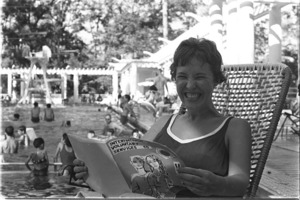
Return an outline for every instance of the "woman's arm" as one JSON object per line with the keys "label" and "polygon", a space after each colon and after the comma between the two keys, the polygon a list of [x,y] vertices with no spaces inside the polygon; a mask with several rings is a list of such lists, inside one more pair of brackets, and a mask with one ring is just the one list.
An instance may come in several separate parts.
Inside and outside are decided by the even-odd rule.
{"label": "woman's arm", "polygon": [[29,163],[31,160],[32,155],[31,153],[25,162],[25,165],[29,171],[33,171],[32,170],[29,165]]}
{"label": "woman's arm", "polygon": [[54,162],[57,162],[58,161],[58,157],[62,148],[62,143],[60,142],[57,147],[54,158]]}
{"label": "woman's arm", "polygon": [[229,166],[228,175],[226,178],[226,190],[223,191],[223,194],[229,196],[227,195],[234,194],[240,196],[244,195],[248,185],[249,181],[251,161],[251,129],[249,124],[246,120],[234,118],[231,122],[227,129],[226,138],[229,154]]}

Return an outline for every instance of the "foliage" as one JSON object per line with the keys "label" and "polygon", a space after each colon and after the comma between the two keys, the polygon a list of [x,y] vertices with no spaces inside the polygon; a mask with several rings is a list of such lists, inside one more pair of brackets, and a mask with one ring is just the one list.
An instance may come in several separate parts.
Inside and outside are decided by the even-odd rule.
{"label": "foliage", "polygon": [[[45,45],[49,46],[53,55],[52,62],[49,63],[54,66],[61,66],[64,56],[60,54],[61,49],[77,49],[81,50],[84,46],[84,43],[78,39],[75,35],[66,30],[66,25],[64,25],[66,17],[67,11],[72,2],[71,0],[62,1],[58,2],[53,0],[49,1],[15,0],[7,0],[5,5],[3,8],[2,23],[2,27],[4,38],[3,44],[4,48],[4,53],[2,56],[3,59],[8,59],[16,65],[24,66],[26,62],[21,54],[21,43],[28,43],[32,51],[41,51],[42,46]],[[38,33],[42,33],[44,32],[47,34],[35,34]],[[8,66],[3,66],[3,62],[2,67],[10,67]],[[5,63],[10,64],[10,62]]]}
{"label": "foliage", "polygon": [[[84,31],[92,35],[92,41],[86,53],[87,59],[91,62],[86,64],[89,67],[95,66],[95,60],[98,60],[97,64],[102,67],[106,67],[112,56],[118,59],[126,58],[132,59],[139,59],[144,57],[143,51],[154,52],[158,51],[162,43],[158,38],[162,36],[162,9],[161,0],[151,1],[142,0],[144,1],[129,0],[123,1],[117,0],[85,1],[77,0],[75,3],[77,6],[71,15],[70,26],[73,31],[79,33]],[[195,12],[196,4],[189,0],[173,1],[169,1],[168,10],[168,18],[169,24],[176,20],[186,21],[184,15],[185,12]],[[181,30],[175,30],[169,25],[169,39],[174,39],[186,29],[186,26],[183,22]],[[76,12],[79,8],[83,12]]]}

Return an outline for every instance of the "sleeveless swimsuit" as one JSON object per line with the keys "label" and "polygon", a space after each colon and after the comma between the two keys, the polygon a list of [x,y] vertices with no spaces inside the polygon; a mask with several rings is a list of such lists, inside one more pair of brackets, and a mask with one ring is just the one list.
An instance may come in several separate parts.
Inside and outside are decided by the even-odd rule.
{"label": "sleeveless swimsuit", "polygon": [[[228,125],[230,121],[233,117],[229,117],[224,120],[221,125],[211,132],[203,136],[191,139],[184,140],[179,138],[171,132],[171,128],[177,116],[178,115],[172,115],[165,125],[155,138],[154,141],[165,145],[175,152],[178,156],[182,159],[186,166],[194,168],[198,168],[210,171],[220,176],[226,176],[228,172],[229,154],[225,144],[225,136]],[[177,197],[198,197],[193,193],[187,189],[178,193],[177,192]]]}
{"label": "sleeveless swimsuit", "polygon": [[74,151],[73,149],[71,152],[70,152],[65,149],[66,147],[64,143],[62,150],[61,149],[60,155],[62,163],[61,172],[59,173],[63,174],[64,170],[68,170],[71,174],[73,171],[73,164],[74,166],[73,162],[76,158]]}

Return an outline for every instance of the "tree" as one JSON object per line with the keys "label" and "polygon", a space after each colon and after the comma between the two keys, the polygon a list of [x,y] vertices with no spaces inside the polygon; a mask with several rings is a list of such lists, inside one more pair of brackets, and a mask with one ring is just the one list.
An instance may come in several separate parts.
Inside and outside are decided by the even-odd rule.
{"label": "tree", "polygon": [[[158,38],[163,36],[162,13],[162,5],[161,0],[150,1],[146,0],[49,0],[45,1],[33,0],[7,0],[3,10],[3,33],[6,38],[4,42],[6,49],[2,57],[6,60],[6,66],[11,64],[11,52],[15,51],[19,43],[19,39],[22,38],[30,43],[31,49],[40,50],[42,45],[46,40],[53,53],[52,61],[49,67],[64,67],[72,61],[68,61],[70,56],[65,54],[61,54],[61,50],[78,49],[79,53],[76,57],[80,63],[79,67],[95,67],[106,68],[112,57],[120,58],[128,58],[139,59],[144,57],[143,51],[157,52],[162,45]],[[168,39],[173,40],[196,22],[186,18],[184,12],[192,12],[197,13],[199,7],[205,7],[204,4],[196,0],[168,0],[168,20],[169,26]],[[46,35],[22,35],[23,32],[29,33],[40,32],[46,32]],[[201,9],[200,15],[207,14],[207,9]],[[15,52],[13,55],[20,64],[20,59]],[[179,26],[173,26],[174,23],[179,24]],[[90,35],[91,39],[86,38]]]}
{"label": "tree", "polygon": [[[120,1],[120,0],[82,1],[77,0],[74,3],[81,12],[72,11],[72,20],[70,20],[70,26],[73,31],[77,33],[85,31],[92,36],[92,41],[86,51],[88,58],[90,64],[94,64],[93,60],[97,60],[100,67],[106,67],[107,63],[111,61],[111,57],[115,57],[119,59],[124,58],[128,58],[139,59],[144,57],[143,51],[157,52],[163,43],[157,39],[162,36],[162,7],[161,0],[152,1],[142,0],[138,1],[134,0],[130,0]],[[196,12],[197,4],[190,0],[175,0],[169,2],[168,20],[169,22],[169,39],[174,39],[185,30],[192,23],[185,23],[186,19],[184,15],[185,12]],[[173,29],[171,25],[174,21],[181,22],[181,29]]]}
{"label": "tree", "polygon": [[[46,44],[49,46],[53,54],[52,62],[50,62],[50,65],[55,66],[59,66],[61,63],[61,57],[60,53],[61,49],[77,49],[81,50],[84,46],[84,43],[78,39],[75,35],[66,30],[64,23],[66,19],[66,14],[68,9],[72,2],[71,0],[61,1],[58,3],[54,0],[49,1],[15,0],[7,0],[3,8],[2,26],[4,38],[3,44],[4,48],[4,53],[1,58],[12,61],[10,62],[1,63],[3,67],[10,67],[11,62],[17,65],[24,66],[24,59],[21,54],[20,44],[25,42],[28,43],[32,51],[41,51],[42,46]],[[3,66],[3,64],[7,64],[9,66]]]}

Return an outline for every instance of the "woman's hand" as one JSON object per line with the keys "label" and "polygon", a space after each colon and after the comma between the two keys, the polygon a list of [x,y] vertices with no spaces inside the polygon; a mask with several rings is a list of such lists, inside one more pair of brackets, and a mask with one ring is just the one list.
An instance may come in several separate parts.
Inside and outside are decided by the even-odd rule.
{"label": "woman's hand", "polygon": [[211,172],[206,170],[198,169],[187,167],[183,167],[179,169],[178,168],[178,172],[184,186],[185,186],[191,191],[196,194],[200,196],[207,196],[216,195],[223,190],[224,187],[226,183],[224,178],[216,175],[215,174]]}
{"label": "woman's hand", "polygon": [[85,164],[82,160],[76,159],[73,162],[73,163],[75,166],[74,168],[75,176],[78,180],[75,182],[81,183],[85,182],[86,178],[87,180],[88,174],[88,169],[85,165]]}

